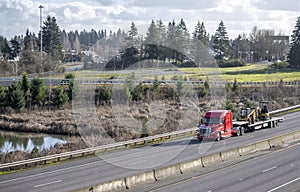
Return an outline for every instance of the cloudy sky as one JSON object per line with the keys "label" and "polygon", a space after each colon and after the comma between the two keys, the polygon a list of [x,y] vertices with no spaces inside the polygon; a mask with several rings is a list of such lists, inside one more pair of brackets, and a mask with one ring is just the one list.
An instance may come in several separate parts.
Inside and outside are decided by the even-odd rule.
{"label": "cloudy sky", "polygon": [[165,25],[174,19],[178,22],[182,17],[185,21],[191,33],[198,20],[203,21],[210,35],[214,33],[220,21],[223,20],[227,28],[228,34],[231,38],[235,38],[239,34],[244,32],[249,34],[254,25],[262,29],[275,29],[276,33],[281,32],[289,36],[294,28],[296,20],[300,15],[300,0],[0,0],[0,34],[9,38],[15,35],[25,34],[26,28],[31,31],[37,33],[39,29],[39,5],[43,4],[43,19],[48,15],[55,16],[61,29],[72,30],[89,30],[93,28],[97,30],[101,29],[114,30],[121,28],[126,30],[132,21],[138,26],[142,28],[147,28],[151,20],[155,20],[162,19]]}

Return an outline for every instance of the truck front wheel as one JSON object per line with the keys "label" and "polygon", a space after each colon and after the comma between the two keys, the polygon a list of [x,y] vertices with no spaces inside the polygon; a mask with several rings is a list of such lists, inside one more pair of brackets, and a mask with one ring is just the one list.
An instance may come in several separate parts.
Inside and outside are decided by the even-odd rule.
{"label": "truck front wheel", "polygon": [[216,141],[220,141],[221,137],[220,132],[218,132],[216,137]]}
{"label": "truck front wheel", "polygon": [[239,127],[236,131],[235,136],[240,136],[241,132],[240,134],[240,129]]}

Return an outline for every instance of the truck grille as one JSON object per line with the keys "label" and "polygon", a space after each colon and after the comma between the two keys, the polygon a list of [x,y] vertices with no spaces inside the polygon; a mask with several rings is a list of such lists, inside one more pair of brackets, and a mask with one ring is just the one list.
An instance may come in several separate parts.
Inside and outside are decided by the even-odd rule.
{"label": "truck grille", "polygon": [[210,133],[210,128],[200,128],[199,132],[200,132],[201,135],[209,135]]}

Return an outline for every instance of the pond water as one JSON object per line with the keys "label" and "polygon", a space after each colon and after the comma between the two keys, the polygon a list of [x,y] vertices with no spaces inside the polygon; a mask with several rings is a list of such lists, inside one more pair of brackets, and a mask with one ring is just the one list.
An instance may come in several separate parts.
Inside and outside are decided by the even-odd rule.
{"label": "pond water", "polygon": [[62,143],[62,144],[67,142],[66,137],[67,136],[62,136],[50,135],[42,134],[26,133],[12,132],[0,131],[0,153],[5,153],[18,150],[24,151],[31,152],[34,147],[38,147],[39,151],[50,149],[50,147],[55,145],[57,143]]}

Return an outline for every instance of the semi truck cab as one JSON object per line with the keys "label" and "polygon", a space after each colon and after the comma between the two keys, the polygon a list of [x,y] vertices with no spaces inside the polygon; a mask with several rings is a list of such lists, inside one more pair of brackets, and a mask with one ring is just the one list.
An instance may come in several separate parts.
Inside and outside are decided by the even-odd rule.
{"label": "semi truck cab", "polygon": [[225,137],[229,137],[236,132],[236,128],[233,128],[232,121],[232,112],[227,110],[216,110],[212,111],[209,111],[205,114],[203,119],[201,119],[201,123],[199,127],[199,130],[197,134],[197,137],[200,141],[204,138],[212,139],[217,141]]}

